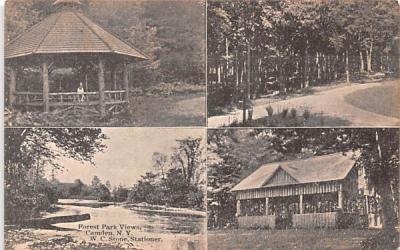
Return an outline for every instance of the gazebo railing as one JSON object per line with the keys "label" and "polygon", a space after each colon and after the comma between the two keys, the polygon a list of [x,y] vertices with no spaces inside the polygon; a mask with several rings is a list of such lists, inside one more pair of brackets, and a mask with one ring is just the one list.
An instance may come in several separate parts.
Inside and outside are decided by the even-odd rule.
{"label": "gazebo railing", "polygon": [[75,92],[62,92],[60,93],[49,93],[49,99],[50,103],[64,104],[65,103],[74,103],[85,102],[98,101],[99,99],[98,92],[85,92],[82,94],[78,94]]}
{"label": "gazebo railing", "polygon": [[[83,94],[79,94],[76,92],[60,92],[56,93],[52,92],[54,93],[49,93],[49,106],[61,106],[76,105],[95,104],[99,104],[100,100],[99,92],[84,92]],[[16,92],[15,95],[15,104],[21,106],[39,106],[43,105],[43,92]],[[116,90],[112,91],[104,91],[105,98],[105,102],[116,103],[114,102],[122,103],[127,101],[127,95],[125,90]]]}
{"label": "gazebo railing", "polygon": [[105,99],[108,101],[125,101],[127,100],[126,91],[124,90],[116,90],[112,91],[105,91]]}

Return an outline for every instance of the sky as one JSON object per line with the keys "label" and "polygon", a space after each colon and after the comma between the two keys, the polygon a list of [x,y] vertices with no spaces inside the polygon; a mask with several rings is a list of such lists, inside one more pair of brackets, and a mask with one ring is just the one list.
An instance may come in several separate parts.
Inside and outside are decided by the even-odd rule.
{"label": "sky", "polygon": [[56,172],[55,177],[62,182],[72,182],[78,178],[88,185],[96,174],[104,184],[108,179],[112,186],[121,184],[127,187],[131,186],[139,180],[142,175],[153,169],[152,165],[152,156],[153,152],[160,152],[166,154],[170,154],[177,145],[176,139],[183,139],[188,137],[197,138],[205,138],[205,129],[183,128],[176,129],[172,128],[103,128],[102,131],[110,138],[104,142],[108,146],[104,151],[95,155],[94,160],[94,166],[89,163],[82,163],[69,158],[60,158],[58,162],[64,166],[63,172]]}

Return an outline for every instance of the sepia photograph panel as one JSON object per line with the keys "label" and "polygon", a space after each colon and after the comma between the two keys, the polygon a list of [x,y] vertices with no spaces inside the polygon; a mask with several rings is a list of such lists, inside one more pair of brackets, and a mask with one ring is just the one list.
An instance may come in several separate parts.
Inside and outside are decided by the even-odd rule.
{"label": "sepia photograph panel", "polygon": [[400,5],[397,0],[339,0],[335,1],[313,0],[286,0],[280,1],[258,0],[245,1],[235,0],[208,0],[207,5],[207,84],[208,127],[214,128],[219,127],[361,127],[399,126],[400,122],[400,98],[399,75],[400,41],[399,37]]}
{"label": "sepia photograph panel", "polygon": [[48,127],[96,127],[124,127],[128,126],[148,127],[206,126],[205,79],[205,0],[174,0],[170,1],[154,0],[34,0],[13,0],[6,3],[5,20],[5,127],[12,127]]}
{"label": "sepia photograph panel", "polygon": [[5,130],[5,249],[130,249],[206,249],[206,168],[205,163],[206,137],[204,129],[111,128],[9,128]]}
{"label": "sepia photograph panel", "polygon": [[208,129],[207,178],[208,249],[376,249],[397,249],[399,245],[399,146],[400,130],[396,128],[340,128],[280,129]]}

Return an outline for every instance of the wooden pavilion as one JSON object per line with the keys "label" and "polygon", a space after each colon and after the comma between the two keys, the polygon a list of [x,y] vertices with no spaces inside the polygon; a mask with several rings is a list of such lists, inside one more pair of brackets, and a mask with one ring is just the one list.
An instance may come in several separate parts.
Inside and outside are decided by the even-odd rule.
{"label": "wooden pavilion", "polygon": [[[73,108],[79,108],[92,110],[104,117],[108,111],[114,111],[119,110],[129,102],[129,89],[128,64],[140,60],[148,59],[146,55],[89,19],[79,10],[80,4],[79,0],[56,0],[54,5],[58,10],[43,20],[30,28],[6,45],[5,50],[6,65],[9,70],[8,103],[11,108],[30,109],[38,108],[47,113],[54,109],[63,111]],[[57,79],[51,79],[49,72],[54,72],[55,69],[74,70],[85,73],[80,76],[78,80],[57,83]],[[29,78],[27,84],[19,84],[19,80],[27,69],[40,75],[39,81]],[[96,72],[88,85],[89,68]],[[81,82],[84,92],[76,93]],[[122,77],[117,73],[122,72]],[[21,72],[21,76],[17,75]]]}
{"label": "wooden pavilion", "polygon": [[319,156],[306,159],[273,163],[262,166],[243,180],[231,190],[235,194],[237,203],[237,216],[239,227],[300,228],[344,227],[353,225],[374,226],[379,226],[380,222],[379,209],[377,198],[366,185],[366,180],[354,166],[355,161],[350,155],[333,154],[329,155]]}

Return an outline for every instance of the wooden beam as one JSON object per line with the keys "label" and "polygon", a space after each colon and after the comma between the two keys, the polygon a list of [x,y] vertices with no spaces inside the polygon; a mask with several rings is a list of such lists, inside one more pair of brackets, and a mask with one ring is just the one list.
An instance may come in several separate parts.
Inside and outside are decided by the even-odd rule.
{"label": "wooden beam", "polygon": [[106,116],[106,112],[105,93],[104,94],[105,87],[105,77],[104,79],[105,66],[104,59],[100,57],[99,59],[98,70],[98,80],[99,90],[100,108],[100,113],[101,117],[105,117]]}
{"label": "wooden beam", "polygon": [[303,200],[303,196],[304,195],[300,194],[299,199],[299,205],[300,209],[299,213],[302,214],[304,213],[304,207]]}
{"label": "wooden beam", "polygon": [[124,62],[123,69],[123,80],[124,88],[126,92],[126,100],[129,104],[129,87],[128,70],[128,63],[126,62]]}
{"label": "wooden beam", "polygon": [[43,86],[43,102],[44,112],[47,113],[50,111],[49,104],[49,79],[48,64],[46,60],[45,59],[42,63],[42,68]]}
{"label": "wooden beam", "polygon": [[269,198],[267,196],[265,199],[265,215],[268,215],[269,202]]}
{"label": "wooden beam", "polygon": [[16,96],[16,71],[14,67],[12,65],[10,68],[10,75],[9,92],[9,104],[11,108],[12,108],[15,102]]}
{"label": "wooden beam", "polygon": [[118,89],[117,86],[117,68],[116,64],[113,64],[111,70],[112,79],[113,85],[113,90],[117,90]]}

